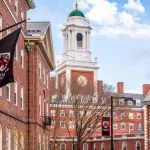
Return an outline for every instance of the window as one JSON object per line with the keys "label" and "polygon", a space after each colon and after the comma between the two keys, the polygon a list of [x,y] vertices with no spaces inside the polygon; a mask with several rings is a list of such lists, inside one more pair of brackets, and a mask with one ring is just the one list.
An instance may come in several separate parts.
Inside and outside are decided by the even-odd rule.
{"label": "window", "polygon": [[136,106],[141,106],[140,101],[141,100],[136,100]]}
{"label": "window", "polygon": [[119,101],[119,105],[124,105],[124,99],[120,99]]}
{"label": "window", "polygon": [[56,123],[53,119],[51,122],[51,128],[54,128]]}
{"label": "window", "polygon": [[43,81],[45,85],[45,69],[43,69]]}
{"label": "window", "polygon": [[65,117],[65,111],[64,110],[60,110],[60,115],[61,117]]}
{"label": "window", "polygon": [[77,47],[81,48],[83,43],[82,44],[83,38],[81,33],[78,33],[77,36]]}
{"label": "window", "polygon": [[122,150],[127,150],[127,146],[126,142],[123,142],[122,145]]}
{"label": "window", "polygon": [[21,149],[25,150],[24,149],[24,137],[22,132],[20,135],[20,141]]}
{"label": "window", "polygon": [[113,129],[116,130],[117,130],[117,124],[115,122],[113,125]]}
{"label": "window", "polygon": [[21,50],[21,54],[20,59],[21,66],[23,69],[24,65],[24,52],[22,48]]}
{"label": "window", "polygon": [[17,61],[18,53],[18,44],[17,42],[14,54],[14,57]]}
{"label": "window", "polygon": [[16,128],[14,130],[14,150],[18,150],[18,132]]}
{"label": "window", "polygon": [[[0,13],[0,31],[2,28],[2,15]],[[0,40],[2,37],[2,32],[0,32]]]}
{"label": "window", "polygon": [[96,150],[96,143],[94,143],[94,150]]}
{"label": "window", "polygon": [[125,113],[121,113],[121,119],[125,119],[126,117]]}
{"label": "window", "polygon": [[21,87],[20,92],[20,108],[23,109],[23,95],[24,91],[23,93],[23,87]]}
{"label": "window", "polygon": [[18,0],[15,0],[14,5],[14,11],[16,14],[17,16],[18,12]]}
{"label": "window", "polygon": [[14,104],[17,105],[17,81],[15,81],[14,84]]}
{"label": "window", "polygon": [[80,113],[80,117],[83,117],[84,112],[82,111],[78,112]]}
{"label": "window", "polygon": [[126,124],[125,123],[121,123],[121,130],[125,130],[126,128]]}
{"label": "window", "polygon": [[66,146],[63,142],[63,144],[60,144],[60,150],[66,150]]}
{"label": "window", "polygon": [[22,9],[21,10],[21,21],[24,20],[24,13]]}
{"label": "window", "polygon": [[49,77],[47,73],[46,79],[47,87],[48,89],[49,79],[48,81]]}
{"label": "window", "polygon": [[69,121],[69,127],[70,129],[74,129],[74,121]]}
{"label": "window", "polygon": [[[9,33],[10,35],[10,29],[8,29],[6,31],[8,36]],[[7,28],[9,26],[7,23]]]}
{"label": "window", "polygon": [[102,143],[101,146],[101,150],[105,150],[104,145],[104,143]]}
{"label": "window", "polygon": [[116,118],[117,118],[117,112],[113,112],[113,117]]}
{"label": "window", "polygon": [[74,114],[72,110],[69,111],[69,116],[72,117],[74,117]]}
{"label": "window", "polygon": [[137,113],[137,119],[141,119],[142,117],[141,118],[141,113]]}
{"label": "window", "polygon": [[51,116],[56,116],[56,111],[55,110],[51,110]]}
{"label": "window", "polygon": [[128,101],[128,106],[132,106],[132,101]]}
{"label": "window", "polygon": [[133,119],[134,117],[133,113],[129,113],[129,119]]}
{"label": "window", "polygon": [[6,150],[10,150],[10,149],[11,143],[10,145],[11,140],[10,137],[11,139],[10,128],[8,125],[6,128]]}
{"label": "window", "polygon": [[136,150],[141,150],[141,146],[140,142],[136,142]]}
{"label": "window", "polygon": [[137,126],[137,133],[141,133],[142,131],[142,123],[138,123]]}
{"label": "window", "polygon": [[134,124],[132,123],[129,124],[129,129],[132,130],[134,130]]}
{"label": "window", "polygon": [[65,122],[64,121],[60,121],[60,126],[61,128],[65,128]]}
{"label": "window", "polygon": [[0,150],[2,150],[2,127],[0,123]]}
{"label": "window", "polygon": [[41,79],[41,62],[39,60],[39,76]]}
{"label": "window", "polygon": [[47,114],[46,114],[48,117],[48,102],[46,105],[46,110]]}
{"label": "window", "polygon": [[2,96],[2,86],[0,89],[0,96]]}
{"label": "window", "polygon": [[39,115],[41,115],[41,94],[39,97]]}
{"label": "window", "polygon": [[6,97],[9,102],[10,100],[10,84],[7,84],[6,87]]}
{"label": "window", "polygon": [[41,144],[41,134],[39,134],[39,150],[41,150],[42,146],[41,148],[42,145]]}
{"label": "window", "polygon": [[89,144],[85,143],[83,145],[83,150],[88,150],[88,145]]}

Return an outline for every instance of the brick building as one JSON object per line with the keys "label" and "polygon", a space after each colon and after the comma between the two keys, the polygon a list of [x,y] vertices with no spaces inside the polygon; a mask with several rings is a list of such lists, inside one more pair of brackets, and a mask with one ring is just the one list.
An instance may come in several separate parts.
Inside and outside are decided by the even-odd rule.
{"label": "brick building", "polygon": [[[90,34],[91,28],[89,23],[82,12],[78,10],[77,6],[76,4],[76,9],[69,14],[67,21],[64,25],[62,31],[64,42],[64,48],[62,55],[62,60],[57,63],[56,71],[56,76],[51,78],[51,84],[56,85],[52,87],[58,90],[59,86],[64,87],[60,90],[63,92],[64,98],[62,101],[62,105],[56,105],[56,99],[57,95],[51,95],[51,107],[50,109],[52,121],[51,131],[51,149],[54,145],[56,149],[67,150],[73,150],[73,143],[77,141],[75,129],[75,125],[72,124],[68,121],[69,115],[72,111],[73,106],[66,104],[66,98],[68,93],[72,95],[72,88],[78,86],[78,88],[88,86],[90,80],[96,88],[94,92],[94,96],[98,94],[98,89],[103,86],[103,81],[98,80],[97,73],[99,68],[97,62],[97,58],[92,62],[90,47]],[[124,93],[124,83],[120,81],[117,85],[117,94],[123,98],[118,99],[118,108],[114,109],[114,114],[119,114],[114,116],[113,132],[114,136],[114,150],[150,150],[149,139],[149,102],[150,98],[148,92],[150,89],[150,85],[144,84],[143,87],[143,94]],[[110,150],[110,137],[106,137],[102,136],[102,127],[95,131],[81,147],[81,150]],[[59,131],[58,137],[54,138],[54,133],[55,124],[57,124]],[[127,106],[122,113],[118,113],[120,108],[125,105]],[[55,144],[53,145],[54,140],[56,140]],[[67,109],[68,114],[65,114]],[[75,79],[75,82],[72,80]]]}
{"label": "brick building", "polygon": [[[14,74],[15,82],[8,84],[0,89],[0,150],[12,150],[10,149],[19,150],[27,150],[48,149],[49,136],[49,132],[50,128],[47,124],[49,123],[49,75],[50,71],[54,70],[55,66],[52,38],[51,31],[51,27],[49,22],[30,22],[22,24],[22,30],[19,37],[14,58]],[[22,20],[27,19],[27,10],[35,8],[34,0],[0,0],[0,29],[5,28]],[[0,33],[0,39],[15,30],[19,26],[17,26]],[[30,45],[32,49],[29,53],[27,50],[27,45]]]}

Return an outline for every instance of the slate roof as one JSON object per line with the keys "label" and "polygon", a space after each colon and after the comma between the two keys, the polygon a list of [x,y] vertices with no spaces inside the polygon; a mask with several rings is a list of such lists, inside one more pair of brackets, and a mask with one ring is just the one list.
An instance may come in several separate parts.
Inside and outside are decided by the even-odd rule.
{"label": "slate roof", "polygon": [[39,36],[44,37],[45,34],[47,30],[49,25],[50,25],[50,22],[27,22],[27,29],[25,33],[26,36],[30,35],[35,36]]}
{"label": "slate roof", "polygon": [[[143,102],[145,97],[143,94],[129,93],[125,93],[120,96],[125,97],[126,97],[130,99],[130,98],[134,98],[132,100],[135,105],[133,105],[137,108],[143,107],[144,106]],[[141,106],[136,106],[136,100],[140,100],[140,102]]]}

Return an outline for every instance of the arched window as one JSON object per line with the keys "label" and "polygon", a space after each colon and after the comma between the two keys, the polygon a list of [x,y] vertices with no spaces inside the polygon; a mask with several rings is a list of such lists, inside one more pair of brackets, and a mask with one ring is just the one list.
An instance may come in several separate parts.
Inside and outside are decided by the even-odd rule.
{"label": "arched window", "polygon": [[6,150],[10,150],[10,149],[11,143],[10,145],[11,139],[10,141],[11,136],[10,131],[10,127],[8,125],[6,128]]}
{"label": "arched window", "polygon": [[15,0],[14,5],[14,11],[16,14],[17,16],[18,12],[18,0]]}
{"label": "arched window", "polygon": [[83,150],[88,150],[88,145],[89,144],[85,143],[83,145]]}
{"label": "arched window", "polygon": [[82,42],[83,44],[82,40],[83,42],[83,38],[81,33],[78,33],[77,36],[77,47],[82,47]]}
{"label": "arched window", "polygon": [[66,150],[66,146],[63,142],[61,145],[60,143],[60,150]]}
{"label": "arched window", "polygon": [[101,150],[104,150],[105,149],[104,144],[103,142],[101,145]]}
{"label": "arched window", "polygon": [[14,150],[18,150],[18,132],[16,128],[14,130]]}
{"label": "arched window", "polygon": [[[0,31],[2,28],[2,15],[0,13]],[[2,37],[2,32],[0,32],[0,40]]]}
{"label": "arched window", "polygon": [[140,142],[136,142],[136,150],[141,150],[141,146]]}
{"label": "arched window", "polygon": [[0,150],[2,150],[2,127],[0,123]]}
{"label": "arched window", "polygon": [[127,146],[126,142],[123,142],[122,145],[122,150],[127,150]]}

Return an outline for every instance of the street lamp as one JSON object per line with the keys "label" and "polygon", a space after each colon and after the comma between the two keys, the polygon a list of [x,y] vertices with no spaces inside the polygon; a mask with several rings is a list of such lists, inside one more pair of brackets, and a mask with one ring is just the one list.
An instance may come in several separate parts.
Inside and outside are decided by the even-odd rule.
{"label": "street lamp", "polygon": [[117,97],[111,96],[111,150],[114,150],[113,137],[113,99],[125,99],[123,100],[127,101],[127,99],[132,99],[132,100],[134,99],[130,97],[126,98],[128,97]]}

